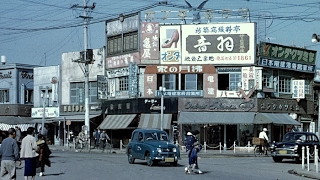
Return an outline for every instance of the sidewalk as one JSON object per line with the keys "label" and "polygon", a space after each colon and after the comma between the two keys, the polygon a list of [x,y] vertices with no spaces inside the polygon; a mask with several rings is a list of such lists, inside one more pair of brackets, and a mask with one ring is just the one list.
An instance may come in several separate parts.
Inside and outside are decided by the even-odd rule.
{"label": "sidewalk", "polygon": [[[254,157],[252,150],[248,149],[240,149],[236,148],[235,150],[211,150],[213,149],[200,151],[199,156],[202,157],[208,157],[206,158],[213,157],[219,158],[222,157]],[[320,172],[316,173],[315,165],[310,163],[310,171],[307,170],[307,166],[304,170],[303,168],[302,170],[301,163],[298,169],[288,170],[288,173],[293,174],[304,177],[313,179],[320,180]],[[83,153],[88,153],[88,151],[82,151],[73,149],[73,147],[61,146],[53,145],[49,145],[49,148],[53,151],[73,151],[78,153],[82,152]],[[119,149],[121,148],[113,148],[110,153],[110,150],[105,150],[103,153],[124,154],[125,154],[125,148]],[[102,153],[101,151],[100,149],[92,148],[94,149],[90,149],[90,153]],[[183,158],[187,158],[187,153],[183,150],[181,150],[181,157]]]}

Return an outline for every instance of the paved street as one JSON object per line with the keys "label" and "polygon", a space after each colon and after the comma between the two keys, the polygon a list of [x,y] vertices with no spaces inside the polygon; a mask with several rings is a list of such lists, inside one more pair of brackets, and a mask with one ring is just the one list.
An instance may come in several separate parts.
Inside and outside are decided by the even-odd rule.
{"label": "paved street", "polygon": [[[35,178],[38,179],[48,180],[55,179],[67,179],[65,180],[82,179],[98,180],[105,179],[112,179],[153,180],[167,179],[184,180],[189,178],[206,180],[219,179],[235,179],[239,180],[258,179],[271,179],[269,180],[281,179],[300,180],[308,178],[298,176],[288,173],[288,170],[297,169],[301,168],[301,165],[296,164],[291,161],[285,161],[282,163],[274,163],[270,157],[235,157],[231,156],[225,157],[221,156],[217,157],[205,157],[199,160],[199,165],[204,174],[188,175],[184,173],[184,167],[187,163],[187,160],[184,156],[177,167],[172,167],[166,164],[160,164],[149,168],[144,161],[136,160],[135,164],[129,164],[125,154],[101,153],[92,152],[90,153],[78,153],[71,151],[53,151],[52,158],[52,168],[46,168],[45,176]],[[17,179],[23,179],[23,169],[18,169],[17,173],[18,177]]]}

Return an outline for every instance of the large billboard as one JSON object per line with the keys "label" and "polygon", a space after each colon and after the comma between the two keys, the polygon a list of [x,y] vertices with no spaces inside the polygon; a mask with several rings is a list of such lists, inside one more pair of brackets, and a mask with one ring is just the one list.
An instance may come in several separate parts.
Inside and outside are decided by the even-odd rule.
{"label": "large billboard", "polygon": [[255,58],[256,47],[255,38],[255,23],[223,23],[219,24],[210,24],[188,25],[181,25],[182,33],[181,37],[182,41],[182,64],[226,64],[230,65],[237,64],[254,64]]}

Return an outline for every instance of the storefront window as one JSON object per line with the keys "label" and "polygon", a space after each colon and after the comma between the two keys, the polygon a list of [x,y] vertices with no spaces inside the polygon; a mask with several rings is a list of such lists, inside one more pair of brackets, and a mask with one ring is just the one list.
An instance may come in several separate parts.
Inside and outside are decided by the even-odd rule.
{"label": "storefront window", "polygon": [[267,69],[263,69],[263,87],[266,88],[273,88],[273,74],[272,70]]}
{"label": "storefront window", "polygon": [[162,83],[167,90],[176,90],[176,74],[165,74],[164,76],[163,83]]}
{"label": "storefront window", "polygon": [[280,76],[279,79],[279,92],[282,93],[290,93],[291,91],[291,77]]}
{"label": "storefront window", "polygon": [[1,103],[8,102],[9,102],[9,90],[7,89],[4,89],[0,90],[0,101]]}
{"label": "storefront window", "polygon": [[[85,91],[84,82],[79,82],[77,83],[71,83],[70,86],[70,103],[73,104],[81,104],[85,103]],[[89,103],[92,103],[97,102],[97,83],[96,81],[94,82],[89,82]]]}
{"label": "storefront window", "polygon": [[237,91],[238,89],[238,87],[241,82],[241,72],[239,73],[228,73],[218,74],[218,90],[224,90],[233,91]]}

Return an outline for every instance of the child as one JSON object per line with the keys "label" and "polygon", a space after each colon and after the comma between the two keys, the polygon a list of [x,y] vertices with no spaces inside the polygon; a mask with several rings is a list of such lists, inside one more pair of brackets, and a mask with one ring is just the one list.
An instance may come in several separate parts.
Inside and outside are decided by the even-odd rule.
{"label": "child", "polygon": [[[198,142],[196,142],[194,143],[194,147],[191,151],[189,159],[189,163],[186,169],[185,168],[186,172],[186,173],[191,174],[189,173],[194,173],[194,169],[195,169],[197,163],[198,155],[197,155],[199,151],[200,151]],[[191,172],[190,172],[189,168],[191,167],[192,168]]]}

